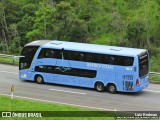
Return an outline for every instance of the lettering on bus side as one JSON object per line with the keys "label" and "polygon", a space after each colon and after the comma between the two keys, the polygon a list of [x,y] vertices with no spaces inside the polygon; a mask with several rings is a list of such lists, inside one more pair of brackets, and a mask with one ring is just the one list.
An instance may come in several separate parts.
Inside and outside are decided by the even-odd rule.
{"label": "lettering on bus side", "polygon": [[91,63],[87,63],[87,67],[102,68],[107,69],[114,69],[112,65],[103,65],[105,64],[101,65],[103,64]]}

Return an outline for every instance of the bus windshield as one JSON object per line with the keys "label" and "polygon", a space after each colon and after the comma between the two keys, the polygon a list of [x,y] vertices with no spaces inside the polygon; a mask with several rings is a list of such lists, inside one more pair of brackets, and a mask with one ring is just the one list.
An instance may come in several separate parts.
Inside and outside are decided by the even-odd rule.
{"label": "bus windshield", "polygon": [[24,47],[24,49],[22,51],[21,55],[26,57],[20,58],[19,70],[20,69],[21,70],[22,69],[26,69],[30,68],[31,63],[34,56],[36,52],[39,47],[37,46],[28,46]]}
{"label": "bus windshield", "polygon": [[148,61],[148,54],[146,51],[145,53],[139,56],[139,77],[141,77],[147,74],[149,70],[148,66],[149,68]]}

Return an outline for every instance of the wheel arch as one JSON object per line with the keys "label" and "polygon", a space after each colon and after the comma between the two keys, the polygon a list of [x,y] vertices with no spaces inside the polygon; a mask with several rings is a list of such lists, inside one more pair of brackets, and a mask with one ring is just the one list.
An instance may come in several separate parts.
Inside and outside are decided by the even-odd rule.
{"label": "wheel arch", "polygon": [[105,86],[104,82],[102,81],[95,81],[94,86],[95,89],[97,83],[101,83]]}
{"label": "wheel arch", "polygon": [[[110,84],[109,82],[106,86],[107,91],[109,91],[109,92],[114,94],[117,93],[117,87],[115,83],[110,82]],[[115,91],[112,92],[108,89],[110,89],[110,86],[114,86],[115,87]]]}
{"label": "wheel arch", "polygon": [[110,82],[106,84],[106,88],[107,87],[110,85],[115,85],[116,89],[117,88],[116,84],[112,82]]}
{"label": "wheel arch", "polygon": [[41,74],[35,74],[34,77],[34,81],[35,81],[37,76],[41,75],[42,76]]}
{"label": "wheel arch", "polygon": [[36,78],[37,76],[41,76],[43,78],[43,82],[45,82],[44,79],[43,75],[39,74],[35,74],[34,77],[34,82],[36,82]]}

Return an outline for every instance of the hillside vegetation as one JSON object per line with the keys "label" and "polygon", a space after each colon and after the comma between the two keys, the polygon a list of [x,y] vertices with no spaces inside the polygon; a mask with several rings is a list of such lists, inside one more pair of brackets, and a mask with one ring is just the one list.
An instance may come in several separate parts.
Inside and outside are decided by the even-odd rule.
{"label": "hillside vegetation", "polygon": [[15,54],[19,54],[22,48],[26,43],[39,39],[55,39],[68,41],[81,42],[86,42],[98,44],[112,45],[129,47],[142,48],[148,49],[150,51],[151,61],[151,70],[155,71],[159,71],[159,60],[160,56],[159,52],[160,38],[160,0],[1,0],[0,3],[0,53]]}

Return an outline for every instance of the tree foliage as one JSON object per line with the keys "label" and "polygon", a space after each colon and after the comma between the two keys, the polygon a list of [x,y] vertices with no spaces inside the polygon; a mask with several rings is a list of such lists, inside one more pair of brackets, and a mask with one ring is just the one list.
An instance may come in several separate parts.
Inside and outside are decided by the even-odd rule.
{"label": "tree foliage", "polygon": [[159,37],[160,29],[160,4],[159,0],[119,0],[55,0],[1,0],[0,3],[0,52],[7,53],[19,53],[24,45],[29,42],[39,39],[54,39],[70,41],[81,42],[88,42],[100,44],[114,45],[130,47],[145,48],[150,49],[152,53],[156,55],[160,44],[160,35]]}

